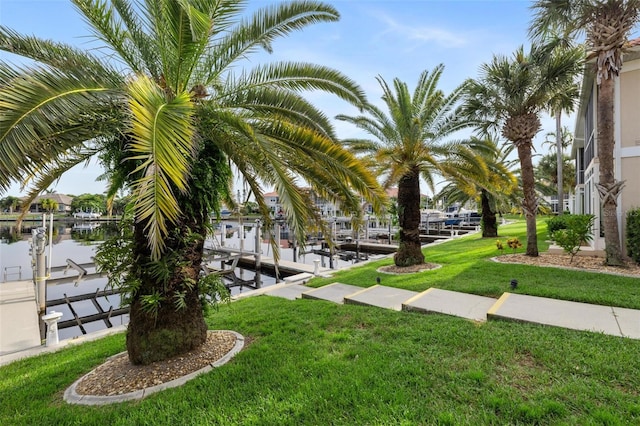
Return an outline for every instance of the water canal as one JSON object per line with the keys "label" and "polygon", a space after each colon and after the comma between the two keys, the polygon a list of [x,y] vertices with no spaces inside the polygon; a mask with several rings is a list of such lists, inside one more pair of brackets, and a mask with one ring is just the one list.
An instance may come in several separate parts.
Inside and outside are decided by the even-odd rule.
{"label": "water canal", "polygon": [[[92,264],[96,248],[116,228],[107,222],[63,221],[54,221],[53,226],[53,244],[47,248],[47,258],[52,268],[51,281],[57,284],[47,285],[47,311],[54,310],[64,313],[61,321],[74,320],[74,312],[77,317],[85,317],[112,310],[116,312],[120,307],[120,298],[118,294],[97,297],[90,299],[51,305],[53,301],[93,294],[104,291],[108,280],[103,277],[94,277],[73,282],[78,273],[71,268],[66,268],[68,258],[77,264]],[[33,279],[32,257],[30,253],[31,229],[42,226],[42,222],[25,222],[19,234],[8,221],[0,229],[0,282]],[[255,227],[251,226],[241,226],[236,222],[227,221],[221,228],[225,230],[224,235],[218,232],[207,240],[205,247],[211,248],[222,247],[231,250],[255,252],[256,241],[260,241],[261,254],[266,257],[273,257],[273,248],[269,242],[261,238],[256,240]],[[59,329],[60,339],[67,339],[100,330],[110,326],[115,326],[128,323],[128,314],[110,316],[109,321],[102,320],[83,322],[81,326],[75,325]],[[322,266],[328,267],[328,260],[318,254],[297,254],[295,261],[313,266],[315,259],[321,259]],[[234,273],[238,280],[243,282],[255,281],[255,272],[249,269],[235,268]],[[289,247],[287,239],[283,238],[280,243],[280,255],[282,260],[293,261],[293,249]],[[259,277],[261,287],[276,284],[276,278],[263,272]],[[333,268],[340,268],[352,264],[354,260],[343,260],[338,258],[334,260]],[[233,295],[253,289],[247,286],[232,286],[231,291]],[[95,273],[95,267],[87,269],[88,274]],[[315,248],[311,246],[307,250]]]}

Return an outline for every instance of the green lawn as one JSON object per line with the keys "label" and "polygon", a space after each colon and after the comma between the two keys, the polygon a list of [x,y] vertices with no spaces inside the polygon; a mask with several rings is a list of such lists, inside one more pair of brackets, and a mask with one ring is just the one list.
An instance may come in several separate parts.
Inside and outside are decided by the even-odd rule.
{"label": "green lawn", "polygon": [[[251,343],[229,363],[174,389],[165,390],[143,400],[99,407],[71,406],[62,401],[63,391],[82,375],[124,349],[124,335],[118,335],[0,367],[0,425],[69,425],[73,424],[118,425],[494,425],[538,424],[603,425],[640,424],[640,341],[579,331],[494,320],[483,324],[437,314],[428,315],[303,299],[294,301],[264,296],[247,298],[222,307],[207,318],[211,329],[232,329],[246,336]],[[604,301],[609,297],[615,305],[640,307],[637,279],[491,263],[485,259],[496,254],[494,243],[474,236],[426,249],[427,260],[445,265],[441,270],[418,274],[420,278],[382,276],[384,284],[417,290],[434,286],[496,296],[506,290],[511,277],[521,280],[520,292],[580,300]],[[339,281],[365,285],[375,284],[376,268],[369,265],[339,274]],[[505,236],[521,236],[522,226],[502,227]]]}
{"label": "green lawn", "polygon": [[[357,268],[340,271],[329,278],[312,280],[307,285],[320,286],[333,282],[339,282],[366,287],[376,285],[376,278],[380,277],[382,285],[397,287],[415,291],[422,291],[432,287],[493,297],[498,297],[503,293],[510,290],[510,279],[517,279],[519,283],[516,293],[584,302],[640,309],[640,278],[633,278],[588,272],[493,262],[491,258],[501,254],[496,247],[496,238],[484,239],[478,234],[474,234],[441,244],[428,246],[424,250],[426,261],[443,265],[440,269],[409,275],[390,275],[377,272],[378,267],[394,263],[391,258],[369,263]],[[524,220],[520,220],[515,223],[499,227],[500,239],[504,242],[511,237],[518,237],[524,246],[526,241],[526,232]],[[548,249],[546,223],[543,219],[538,221],[538,239],[541,252]],[[513,252],[506,248],[505,254]],[[518,252],[524,252],[523,246]]]}

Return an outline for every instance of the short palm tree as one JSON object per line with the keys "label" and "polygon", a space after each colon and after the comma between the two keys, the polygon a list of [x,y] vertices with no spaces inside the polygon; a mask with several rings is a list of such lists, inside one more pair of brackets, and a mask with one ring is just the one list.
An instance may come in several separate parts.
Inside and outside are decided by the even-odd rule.
{"label": "short palm tree", "polygon": [[557,172],[557,153],[551,152],[540,158],[535,167],[535,171],[537,186],[544,195],[554,195],[560,192],[558,188],[559,183],[558,178],[559,174],[563,176],[562,185],[564,185],[563,191],[568,191],[576,185],[575,165],[571,160],[570,156],[566,154],[562,154],[562,161],[561,163],[563,170],[561,174]]}
{"label": "short palm tree", "polygon": [[459,203],[463,205],[469,201],[473,200],[479,203],[482,217],[482,237],[491,238],[498,236],[498,231],[496,214],[498,209],[498,205],[509,197],[517,188],[517,177],[509,170],[507,158],[512,149],[501,149],[500,145],[495,138],[486,138],[484,142],[474,141],[473,146],[483,146],[483,150],[477,150],[474,156],[462,158],[452,158],[443,164],[443,171],[447,184],[442,187],[436,196],[436,200],[445,200],[449,203]]}
{"label": "short palm tree", "polygon": [[640,0],[538,0],[533,3],[534,16],[530,28],[530,33],[537,39],[544,38],[550,33],[560,33],[568,36],[586,33],[586,45],[596,59],[594,65],[598,87],[597,94],[597,144],[599,164],[599,179],[598,188],[602,201],[607,262],[610,265],[622,265],[622,254],[617,213],[617,202],[623,183],[616,181],[614,171],[614,107],[615,81],[622,67],[624,45],[631,30],[640,19]]}
{"label": "short palm tree", "polygon": [[328,118],[302,97],[301,90],[326,90],[360,107],[367,101],[357,85],[337,71],[313,64],[286,62],[243,68],[245,57],[260,49],[271,51],[273,41],[316,22],[335,21],[339,16],[333,7],[314,1],[296,1],[266,7],[244,17],[245,0],[72,0],[104,48],[94,54],[67,45],[22,35],[0,26],[0,48],[36,61],[32,67],[0,63],[0,189],[6,189],[13,180],[32,185],[31,199],[71,167],[97,155],[106,167],[110,197],[123,187],[132,192],[134,224],[131,248],[111,277],[127,280],[131,310],[127,338],[129,357],[134,364],[154,362],[197,347],[207,339],[201,303],[206,299],[199,275],[209,217],[223,199],[230,200],[230,164],[234,164],[246,180],[266,216],[268,209],[261,195],[261,183],[277,188],[292,225],[300,235],[315,213],[296,183],[299,175],[327,200],[339,201],[344,211],[353,211],[359,208],[361,194],[380,211],[384,195],[375,179],[353,155],[337,144]]}
{"label": "short palm tree", "polygon": [[406,83],[395,78],[392,87],[381,77],[377,79],[383,91],[382,99],[388,110],[388,114],[374,105],[368,105],[366,109],[367,115],[353,116],[339,115],[337,119],[346,121],[365,131],[372,139],[355,139],[343,141],[357,153],[365,156],[377,174],[384,177],[383,186],[388,187],[398,184],[398,214],[400,238],[399,249],[394,257],[396,266],[409,266],[424,262],[419,233],[420,216],[420,177],[433,188],[434,176],[440,172],[440,163],[455,152],[462,156],[467,155],[460,143],[446,142],[446,138],[470,124],[460,118],[457,113],[463,87],[456,88],[448,95],[437,87],[444,69],[442,64],[430,71],[424,71],[420,76],[415,90],[411,93]]}
{"label": "short palm tree", "polygon": [[0,207],[7,210],[9,214],[13,214],[14,212],[18,207],[21,203],[21,202],[20,198],[13,196],[7,196],[1,199],[0,200]]}
{"label": "short palm tree", "polygon": [[527,243],[526,254],[530,256],[538,256],[536,226],[537,198],[535,192],[535,183],[532,159],[532,149],[533,139],[541,127],[539,115],[546,107],[555,94],[575,78],[580,69],[576,51],[565,51],[563,55],[551,54],[551,46],[532,46],[527,54],[521,46],[511,58],[495,54],[490,63],[482,65],[480,78],[468,82],[466,95],[465,114],[481,121],[486,128],[496,127],[501,130],[502,136],[513,143],[517,150],[521,168],[522,187],[524,199],[522,205],[527,225]]}
{"label": "short palm tree", "polygon": [[41,204],[42,208],[47,212],[50,213],[57,210],[58,208],[58,204],[55,200],[48,198],[44,198],[46,199],[42,199]]}

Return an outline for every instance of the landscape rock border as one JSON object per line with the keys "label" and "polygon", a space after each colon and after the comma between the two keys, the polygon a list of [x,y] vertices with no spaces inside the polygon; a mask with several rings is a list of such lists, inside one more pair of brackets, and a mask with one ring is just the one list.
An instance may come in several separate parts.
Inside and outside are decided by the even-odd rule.
{"label": "landscape rock border", "polygon": [[376,272],[392,275],[400,275],[415,274],[429,271],[433,271],[438,269],[443,266],[439,264],[429,263],[422,263],[424,264],[415,265],[407,267],[400,267],[393,265],[389,265],[378,268]]}
{"label": "landscape rock border", "polygon": [[194,372],[164,383],[155,386],[151,386],[137,391],[111,396],[81,395],[76,392],[77,386],[82,382],[84,378],[92,374],[99,366],[76,381],[65,391],[63,399],[69,404],[88,405],[104,405],[140,399],[152,394],[163,390],[180,386],[200,375],[210,371],[215,368],[223,365],[232,359],[236,354],[242,350],[245,344],[245,338],[240,334],[231,330],[213,330],[211,331],[225,332],[234,334],[236,338],[236,342],[232,349],[219,359],[212,363]]}

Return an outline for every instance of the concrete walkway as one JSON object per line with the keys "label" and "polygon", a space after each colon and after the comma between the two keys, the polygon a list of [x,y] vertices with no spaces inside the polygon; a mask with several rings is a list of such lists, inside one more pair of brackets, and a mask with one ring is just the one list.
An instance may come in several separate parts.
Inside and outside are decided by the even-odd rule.
{"label": "concrete walkway", "polygon": [[329,301],[335,303],[350,303],[396,310],[414,311],[452,315],[480,322],[495,319],[524,322],[606,334],[615,336],[640,339],[640,310],[589,304],[525,295],[506,293],[498,299],[433,288],[420,293],[386,286],[376,285],[366,288],[340,283],[334,283],[318,288],[308,287],[298,282],[284,285],[273,289],[268,288],[262,289],[261,294],[283,297],[290,299],[303,298]]}
{"label": "concrete walkway", "polygon": [[[433,288],[420,293],[386,286],[377,285],[367,288],[340,283],[335,283],[317,288],[308,287],[304,284],[308,278],[301,274],[298,281],[274,285],[238,295],[234,299],[263,295],[267,295],[294,300],[300,298],[322,300],[340,304],[347,303],[378,307],[386,309],[445,314],[480,322],[497,319],[561,327],[570,329],[588,331],[635,339],[640,339],[640,310],[573,302],[511,293],[505,293],[498,299]],[[124,331],[127,326],[121,326],[93,333],[74,339],[64,340],[52,347],[38,346],[38,342],[33,342],[34,348],[10,353],[0,354],[0,366],[4,365],[19,359],[47,352],[54,352],[68,345],[81,343]],[[33,299],[29,297],[22,302],[33,304]]]}
{"label": "concrete walkway", "polygon": [[14,281],[0,284],[0,356],[6,355],[14,352],[35,347],[39,347],[41,343],[39,321],[37,311],[36,299],[33,281]]}

